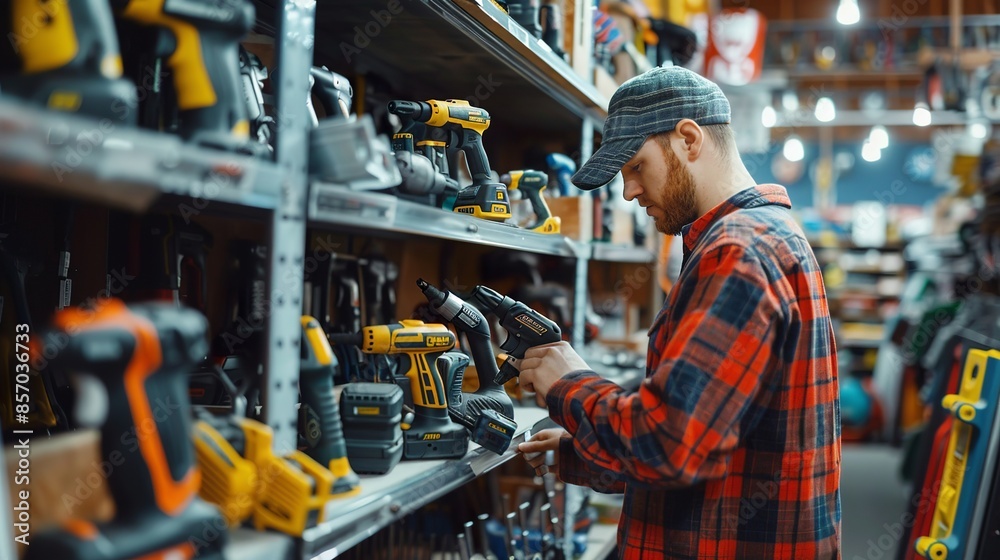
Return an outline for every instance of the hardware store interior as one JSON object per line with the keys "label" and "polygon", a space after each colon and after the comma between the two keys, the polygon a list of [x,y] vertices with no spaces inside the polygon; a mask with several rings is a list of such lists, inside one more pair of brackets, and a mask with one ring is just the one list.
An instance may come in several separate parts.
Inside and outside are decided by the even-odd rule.
{"label": "hardware store interior", "polygon": [[[0,464],[0,560],[177,560],[747,558],[1000,559],[1000,132],[1000,21],[994,0],[343,0],[208,0],[199,3],[83,0],[10,0],[0,11],[0,232],[0,412],[5,458]],[[768,220],[759,239],[734,226],[724,244],[746,248],[738,263],[712,267],[705,239],[736,219]],[[723,93],[730,137],[695,112],[678,79]],[[618,174],[585,191],[581,177],[638,129],[640,145],[612,164]],[[777,299],[814,314],[766,315],[744,304]],[[712,185],[724,168],[753,177],[731,193]],[[747,466],[771,454],[784,461],[773,477]],[[797,262],[772,285],[766,259]],[[640,123],[619,117],[636,102]],[[777,395],[807,395],[794,407]]]}

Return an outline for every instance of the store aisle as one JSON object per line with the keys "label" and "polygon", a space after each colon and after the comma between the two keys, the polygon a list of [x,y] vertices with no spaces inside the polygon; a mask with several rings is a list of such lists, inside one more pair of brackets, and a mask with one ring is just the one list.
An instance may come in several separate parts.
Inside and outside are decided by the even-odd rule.
{"label": "store aisle", "polygon": [[897,534],[892,529],[899,527],[906,510],[908,495],[907,486],[899,479],[899,469],[902,456],[901,450],[887,445],[845,444],[843,448],[841,489],[842,495],[842,543],[844,560],[889,560],[895,557],[896,550],[899,545]]}

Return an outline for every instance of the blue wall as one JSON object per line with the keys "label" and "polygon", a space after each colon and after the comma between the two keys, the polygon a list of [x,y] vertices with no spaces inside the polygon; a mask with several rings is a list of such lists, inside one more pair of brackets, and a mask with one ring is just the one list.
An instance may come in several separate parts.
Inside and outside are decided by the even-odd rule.
{"label": "blue wall", "polygon": [[[852,204],[859,201],[881,200],[887,204],[904,204],[923,205],[936,199],[946,191],[928,182],[914,181],[903,172],[905,163],[913,150],[927,147],[926,143],[901,143],[891,142],[889,147],[882,151],[881,158],[875,162],[868,162],[860,157],[860,143],[834,144],[834,153],[849,152],[855,157],[854,166],[848,171],[842,172],[837,181],[836,204],[841,205]],[[810,172],[818,157],[818,145],[804,142],[805,151],[804,170],[799,180],[789,185],[785,185],[795,210],[813,206],[813,183]],[[770,152],[763,154],[743,154],[742,159],[757,183],[776,183],[771,167],[772,158],[783,149],[783,141],[770,143]]]}

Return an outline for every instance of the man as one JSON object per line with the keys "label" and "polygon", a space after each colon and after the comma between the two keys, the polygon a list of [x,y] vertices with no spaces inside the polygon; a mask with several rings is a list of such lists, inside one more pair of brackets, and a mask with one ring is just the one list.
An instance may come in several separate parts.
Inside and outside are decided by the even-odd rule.
{"label": "man", "polygon": [[645,206],[660,233],[683,236],[684,258],[681,273],[649,333],[646,380],[632,393],[597,375],[566,342],[533,348],[518,363],[521,382],[565,429],[544,430],[518,448],[540,473],[546,451],[555,451],[560,479],[606,492],[625,492],[617,547],[624,559],[814,559],[840,558],[840,419],[834,338],[821,273],[808,242],[788,211],[791,206],[784,187],[756,184],[741,162],[730,126],[730,105],[717,85],[684,68],[656,68],[623,84],[611,100],[602,146],[572,179],[583,190],[605,185],[620,170],[625,182],[624,197]]}

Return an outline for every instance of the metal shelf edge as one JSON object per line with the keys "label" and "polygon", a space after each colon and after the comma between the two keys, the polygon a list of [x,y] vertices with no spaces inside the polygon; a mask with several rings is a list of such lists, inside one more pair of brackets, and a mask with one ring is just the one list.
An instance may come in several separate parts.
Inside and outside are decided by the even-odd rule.
{"label": "metal shelf edge", "polygon": [[[546,410],[534,408],[515,408],[515,418],[518,423],[518,430],[508,450],[502,455],[491,454],[473,443],[463,459],[449,460],[421,461],[414,468],[422,469],[415,476],[378,491],[371,495],[343,501],[333,500],[327,504],[326,517],[329,521],[305,531],[302,536],[300,557],[306,560],[327,560],[335,557],[392,523],[508,461],[515,456],[517,444],[524,441],[525,433],[548,418]],[[383,476],[401,475],[395,471]]]}
{"label": "metal shelf edge", "polygon": [[592,260],[604,262],[636,263],[638,264],[651,263],[655,261],[655,254],[651,251],[643,247],[612,245],[604,243],[593,243],[592,248],[593,249]]}
{"label": "metal shelf edge", "polygon": [[248,156],[212,150],[189,144],[170,134],[117,125],[110,119],[99,120],[47,111],[9,99],[0,99],[0,177],[16,183],[32,185],[50,193],[90,200],[133,211],[145,211],[160,195],[168,194],[193,197],[192,206],[199,211],[215,201],[268,210],[276,207],[282,173],[274,163]]}
{"label": "metal shelf edge", "polygon": [[573,258],[590,258],[590,247],[560,235],[542,234],[400,199],[385,193],[357,191],[338,185],[313,181],[309,195],[309,220],[314,223],[354,228],[367,231],[411,234],[501,248]]}

